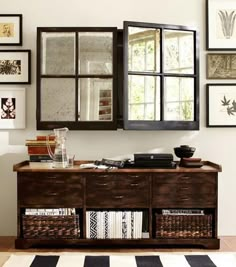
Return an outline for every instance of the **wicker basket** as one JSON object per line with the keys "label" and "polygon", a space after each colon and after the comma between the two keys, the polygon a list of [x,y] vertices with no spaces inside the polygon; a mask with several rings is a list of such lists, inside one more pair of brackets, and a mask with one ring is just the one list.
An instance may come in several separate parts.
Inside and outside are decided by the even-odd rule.
{"label": "wicker basket", "polygon": [[168,215],[156,214],[156,238],[212,238],[212,214],[206,215]]}
{"label": "wicker basket", "polygon": [[80,234],[79,219],[78,215],[55,216],[43,215],[22,215],[23,235],[24,238],[51,239],[58,239],[79,238]]}

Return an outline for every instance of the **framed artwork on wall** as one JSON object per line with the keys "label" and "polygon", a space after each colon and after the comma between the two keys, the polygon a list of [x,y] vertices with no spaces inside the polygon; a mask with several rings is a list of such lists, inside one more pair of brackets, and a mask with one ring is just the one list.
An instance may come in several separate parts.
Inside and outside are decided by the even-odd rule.
{"label": "framed artwork on wall", "polygon": [[0,50],[0,84],[29,84],[31,81],[31,51],[29,50]]}
{"label": "framed artwork on wall", "polygon": [[206,105],[207,123],[207,127],[236,127],[236,84],[206,84],[206,101],[207,101]]}
{"label": "framed artwork on wall", "polygon": [[206,9],[207,27],[206,31],[207,35],[206,37],[207,43],[207,50],[235,50],[236,36],[236,0],[206,0]]}
{"label": "framed artwork on wall", "polygon": [[230,53],[232,54],[224,53],[213,53],[211,54],[207,54],[207,78],[210,79],[236,79],[236,53]]}
{"label": "framed artwork on wall", "polygon": [[0,45],[8,46],[9,45],[22,45],[22,15],[20,14],[0,14]]}
{"label": "framed artwork on wall", "polygon": [[25,88],[0,88],[0,106],[1,110],[0,117],[0,129],[24,129],[25,127]]}

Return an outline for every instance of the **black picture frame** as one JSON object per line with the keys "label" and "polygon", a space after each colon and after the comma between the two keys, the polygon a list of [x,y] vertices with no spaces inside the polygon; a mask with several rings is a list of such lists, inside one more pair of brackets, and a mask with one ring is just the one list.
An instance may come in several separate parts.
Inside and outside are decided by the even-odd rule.
{"label": "black picture frame", "polygon": [[26,125],[26,111],[25,104],[26,100],[25,97],[25,93],[26,89],[25,88],[21,88],[1,87],[0,90],[0,129],[24,129]]}
{"label": "black picture frame", "polygon": [[212,84],[206,84],[206,127],[236,127],[236,84],[222,83]]}
{"label": "black picture frame", "polygon": [[30,84],[31,82],[31,50],[0,50],[0,84]]}
{"label": "black picture frame", "polygon": [[22,14],[0,14],[0,46],[8,46],[12,45],[17,46],[21,46],[22,44]]}
{"label": "black picture frame", "polygon": [[236,1],[232,0],[206,0],[206,49],[209,50],[229,51],[236,50],[235,44],[236,40]]}

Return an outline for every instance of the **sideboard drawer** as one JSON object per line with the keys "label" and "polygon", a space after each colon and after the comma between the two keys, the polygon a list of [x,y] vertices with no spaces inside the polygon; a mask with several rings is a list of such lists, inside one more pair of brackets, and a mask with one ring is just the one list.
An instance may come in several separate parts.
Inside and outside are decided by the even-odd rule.
{"label": "sideboard drawer", "polygon": [[21,205],[31,206],[36,205],[53,206],[57,206],[61,205],[64,206],[68,205],[76,207],[82,205],[83,201],[83,179],[77,175],[72,173],[67,174],[61,173],[52,173],[54,174],[46,173],[37,173],[37,172],[32,175],[32,173],[18,173],[18,198]]}
{"label": "sideboard drawer", "polygon": [[213,184],[205,183],[207,184],[186,184],[182,183],[174,184],[166,184],[162,183],[164,184],[158,184],[157,186],[153,187],[153,193],[154,197],[157,195],[180,195],[178,196],[185,195],[189,195],[196,196],[196,197],[200,195],[208,195],[215,194],[216,192],[216,186]]}
{"label": "sideboard drawer", "polygon": [[87,207],[91,207],[95,208],[98,207],[107,208],[111,208],[140,207],[148,207],[149,203],[149,179],[144,175],[127,175],[123,176],[122,174],[110,174],[109,177],[102,175],[92,175],[86,179],[86,203]]}
{"label": "sideboard drawer", "polygon": [[92,174],[86,177],[86,189],[87,193],[95,191],[96,192],[105,191],[109,191],[113,189],[117,186],[117,180],[115,175],[101,174],[96,175]]}
{"label": "sideboard drawer", "polygon": [[152,202],[155,207],[188,207],[195,206],[199,207],[204,206],[210,207],[216,205],[216,185],[209,183],[202,184],[198,184],[180,183],[176,184],[156,184],[153,188]]}
{"label": "sideboard drawer", "polygon": [[215,173],[193,173],[185,172],[183,173],[161,173],[153,175],[153,182],[154,186],[160,183],[170,184],[174,183],[175,184],[180,183],[199,184],[211,183],[216,184],[216,177],[217,177]]}

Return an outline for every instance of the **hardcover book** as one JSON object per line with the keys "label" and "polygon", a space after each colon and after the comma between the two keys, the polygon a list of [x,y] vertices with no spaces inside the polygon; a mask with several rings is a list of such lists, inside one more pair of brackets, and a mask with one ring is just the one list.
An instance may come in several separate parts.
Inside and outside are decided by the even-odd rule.
{"label": "hardcover book", "polygon": [[[28,146],[28,154],[31,155],[38,155],[36,154],[44,155],[48,155],[48,151],[47,146]],[[55,146],[51,146],[51,149],[54,154]]]}

